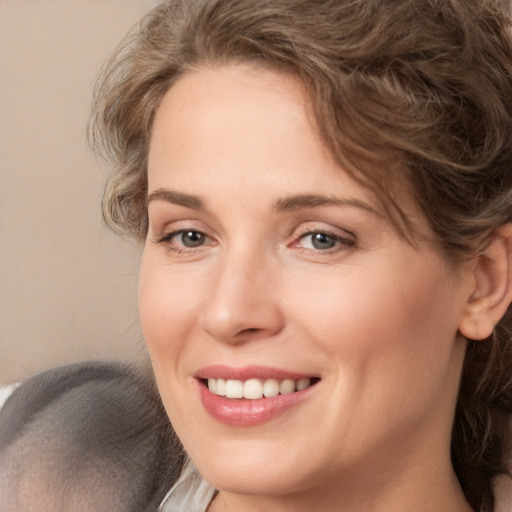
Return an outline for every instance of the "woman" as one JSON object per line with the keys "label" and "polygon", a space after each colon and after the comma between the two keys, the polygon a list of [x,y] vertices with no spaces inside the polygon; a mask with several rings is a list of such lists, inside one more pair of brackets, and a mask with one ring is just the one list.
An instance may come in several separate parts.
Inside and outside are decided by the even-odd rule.
{"label": "woman", "polygon": [[493,511],[495,476],[505,473],[511,394],[510,303],[512,299],[512,48],[506,4],[485,0],[413,1],[169,0],[151,11],[106,67],[96,91],[91,137],[94,146],[115,163],[104,196],[104,216],[114,230],[137,237],[144,245],[139,284],[140,319],[164,407],[190,459],[159,509],[166,511],[345,511]]}
{"label": "woman", "polygon": [[510,328],[512,221],[512,49],[505,5],[484,1],[375,2],[225,1],[168,2],[156,8],[109,65],[97,91],[93,139],[117,164],[105,191],[105,216],[113,227],[144,240],[139,292],[140,318],[160,393],[173,426],[202,477],[218,490],[208,510],[492,510],[491,477],[503,472],[510,398]]}

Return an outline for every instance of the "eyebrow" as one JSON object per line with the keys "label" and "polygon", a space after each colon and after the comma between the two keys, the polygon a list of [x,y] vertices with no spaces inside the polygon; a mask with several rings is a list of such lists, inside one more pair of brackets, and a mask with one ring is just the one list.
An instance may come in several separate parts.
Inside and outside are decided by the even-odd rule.
{"label": "eyebrow", "polygon": [[205,210],[205,202],[195,195],[181,193],[165,189],[157,189],[157,190],[149,194],[147,198],[148,206],[151,202],[159,200],[182,206],[196,210]]}
{"label": "eyebrow", "polygon": [[[343,198],[312,194],[304,194],[302,195],[294,195],[276,199],[273,203],[272,208],[275,212],[281,212],[296,211],[302,209],[315,208],[323,206],[345,206],[358,208],[380,216],[382,215],[368,203],[357,198]],[[159,200],[197,210],[205,210],[205,202],[197,196],[178,192],[163,188],[156,190],[148,195],[147,200],[148,206],[151,202]]]}
{"label": "eyebrow", "polygon": [[278,199],[274,201],[273,206],[274,211],[281,212],[290,211],[294,211],[302,209],[313,208],[324,206],[345,206],[359,208],[377,215],[382,216],[376,209],[366,202],[356,198],[348,197],[344,198],[310,194],[305,195],[296,195]]}

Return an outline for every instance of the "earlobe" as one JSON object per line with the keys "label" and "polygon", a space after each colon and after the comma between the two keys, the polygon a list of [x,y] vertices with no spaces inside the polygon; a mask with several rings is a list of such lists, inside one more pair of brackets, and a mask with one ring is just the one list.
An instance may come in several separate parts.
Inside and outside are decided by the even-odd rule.
{"label": "earlobe", "polygon": [[474,288],[468,299],[465,311],[459,326],[460,333],[468,339],[479,340],[485,339],[491,335],[495,326],[503,316],[512,301],[512,223],[508,223],[497,229],[491,236],[487,245],[475,259],[475,265],[473,270]]}

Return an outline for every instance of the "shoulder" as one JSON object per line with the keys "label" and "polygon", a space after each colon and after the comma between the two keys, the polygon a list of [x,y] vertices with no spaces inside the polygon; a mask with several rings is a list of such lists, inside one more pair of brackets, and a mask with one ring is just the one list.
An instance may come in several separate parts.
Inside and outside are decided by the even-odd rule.
{"label": "shoulder", "polygon": [[[36,375],[14,391],[0,412],[0,479],[8,488],[10,495],[15,495],[16,500],[25,499],[31,488],[43,490],[53,501],[44,509],[39,502],[37,510],[61,510],[56,503],[62,501],[62,511],[74,500],[83,504],[91,501],[91,507],[79,510],[148,510],[161,500],[180,472],[183,459],[182,451],[165,413],[152,379],[132,367],[104,362],[93,362],[62,367]],[[10,510],[29,510],[19,507]]]}

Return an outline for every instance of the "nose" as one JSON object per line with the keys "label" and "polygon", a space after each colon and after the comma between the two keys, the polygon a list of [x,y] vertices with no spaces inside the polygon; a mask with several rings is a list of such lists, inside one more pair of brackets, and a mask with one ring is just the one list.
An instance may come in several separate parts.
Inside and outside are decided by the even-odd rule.
{"label": "nose", "polygon": [[284,324],[284,320],[278,297],[279,296],[278,283],[274,277],[276,273],[271,264],[263,259],[252,254],[246,249],[240,251],[236,254],[231,254],[221,259],[216,267],[216,275],[210,284],[211,289],[200,317],[201,326],[209,335],[218,340],[227,343],[236,344],[273,336],[280,332]]}

